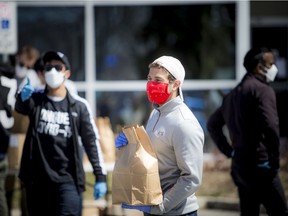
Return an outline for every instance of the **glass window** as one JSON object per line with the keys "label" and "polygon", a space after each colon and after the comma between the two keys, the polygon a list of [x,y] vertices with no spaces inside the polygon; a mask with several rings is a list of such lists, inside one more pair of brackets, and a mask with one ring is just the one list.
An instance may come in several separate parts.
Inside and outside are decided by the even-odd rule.
{"label": "glass window", "polygon": [[103,116],[103,117],[107,116],[109,117],[114,130],[115,131],[119,126],[122,127],[126,125],[136,124],[141,125],[145,125],[148,117],[152,108],[151,103],[147,100],[146,92],[137,92],[96,92],[97,101],[97,105],[96,116]]}
{"label": "glass window", "polygon": [[71,80],[82,81],[85,79],[84,54],[84,8],[76,6],[72,7],[63,6],[59,7],[52,7],[40,6],[38,7],[18,6],[18,39],[19,49],[25,45],[31,45],[37,48],[41,53],[50,50],[55,50],[62,51],[69,59],[72,69]]}
{"label": "glass window", "polygon": [[95,13],[96,57],[96,76],[98,80],[128,80],[146,79],[148,69],[147,66],[152,60],[162,55],[171,55],[177,57],[183,64],[186,71],[186,79],[235,79],[235,3],[228,4],[182,5],[140,6],[95,6]]}
{"label": "glass window", "polygon": [[[275,81],[287,81],[288,79],[288,66],[287,62],[288,56],[288,39],[287,41],[288,35],[288,28],[287,26],[275,27],[271,27],[263,26],[261,27],[253,27],[252,30],[252,46],[256,47],[260,47],[263,46],[271,48],[275,52],[276,62],[275,61],[277,68],[278,66],[278,73]],[[267,32],[273,32],[273,34],[267,34]],[[263,36],[263,35],[268,35],[264,37]]]}
{"label": "glass window", "polygon": [[[149,117],[150,113],[153,109],[151,104],[147,98],[146,92],[137,92],[96,92],[97,102],[97,116],[108,116],[111,122],[114,133],[119,133],[122,127],[133,124],[143,125],[145,126]],[[221,105],[223,97],[226,94],[231,90],[229,89],[224,89],[222,90],[210,90],[188,91],[183,91],[184,100],[185,104],[190,108],[201,125],[204,131],[205,137],[205,151],[210,152],[215,148],[215,145],[211,139],[206,126],[207,121],[210,115]]]}

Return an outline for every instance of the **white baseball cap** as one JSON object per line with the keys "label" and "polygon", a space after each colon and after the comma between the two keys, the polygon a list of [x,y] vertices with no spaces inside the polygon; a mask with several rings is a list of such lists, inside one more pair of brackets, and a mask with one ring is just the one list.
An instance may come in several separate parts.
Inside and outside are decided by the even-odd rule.
{"label": "white baseball cap", "polygon": [[185,75],[185,70],[183,66],[179,60],[171,56],[161,56],[152,62],[153,65],[155,63],[163,67],[171,73],[175,79],[180,81],[179,91],[180,95],[180,98],[184,101],[182,90],[182,85],[184,81]]}

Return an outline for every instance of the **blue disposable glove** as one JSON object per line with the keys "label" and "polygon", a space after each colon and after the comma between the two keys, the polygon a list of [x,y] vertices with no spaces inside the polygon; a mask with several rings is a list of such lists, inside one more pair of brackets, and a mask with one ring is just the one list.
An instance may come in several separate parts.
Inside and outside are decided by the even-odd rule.
{"label": "blue disposable glove", "polygon": [[106,182],[96,182],[94,186],[94,198],[97,199],[98,199],[104,196],[107,192],[107,186]]}
{"label": "blue disposable glove", "polygon": [[128,141],[124,133],[123,132],[121,133],[116,137],[115,144],[116,148],[119,149],[124,146],[128,144]]}
{"label": "blue disposable glove", "polygon": [[135,209],[146,213],[150,213],[151,210],[151,206],[149,205],[138,206],[134,206],[128,205],[123,203],[122,206],[122,208],[131,209]]}
{"label": "blue disposable glove", "polygon": [[27,99],[31,97],[32,93],[34,92],[34,88],[30,85],[30,80],[31,79],[27,78],[27,82],[25,86],[22,89],[20,95],[21,93],[21,98],[22,102],[26,101]]}
{"label": "blue disposable glove", "polygon": [[269,161],[266,161],[266,162],[259,164],[258,163],[258,167],[262,168],[271,169],[270,164],[269,166]]}

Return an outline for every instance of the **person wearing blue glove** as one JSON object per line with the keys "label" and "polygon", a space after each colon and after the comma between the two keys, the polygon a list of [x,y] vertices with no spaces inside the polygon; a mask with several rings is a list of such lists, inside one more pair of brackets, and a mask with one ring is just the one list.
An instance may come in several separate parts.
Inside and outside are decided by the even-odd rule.
{"label": "person wearing blue glove", "polygon": [[13,185],[9,180],[8,172],[9,168],[8,163],[8,152],[11,135],[11,129],[15,123],[14,118],[12,114],[14,106],[14,97],[17,91],[17,81],[13,78],[14,72],[13,68],[6,64],[4,65],[0,65],[0,114],[1,112],[0,119],[0,141],[1,139],[0,148],[0,216],[6,216],[10,215],[9,202],[10,204],[11,199],[6,195],[10,193],[9,188],[7,188],[7,185]]}
{"label": "person wearing blue glove", "polygon": [[[266,47],[256,47],[249,50],[244,57],[243,66],[245,67],[246,73],[239,84],[224,97],[221,106],[216,109],[209,118],[207,123],[207,127],[212,139],[221,152],[230,159],[231,151],[234,152],[231,160],[231,176],[238,190],[241,216],[258,216],[262,204],[265,208],[268,215],[272,216],[288,215],[288,208],[282,184],[278,173],[280,166],[280,155],[279,120],[277,110],[276,96],[274,91],[270,84],[276,77],[278,70],[275,63],[274,51]],[[228,133],[225,132],[228,128]]]}
{"label": "person wearing blue glove", "polygon": [[34,88],[32,87],[30,83],[30,79],[28,78],[27,77],[27,82],[22,89],[20,95],[21,93],[21,100],[24,102],[29,99],[34,91]]}
{"label": "person wearing blue glove", "polygon": [[98,199],[106,195],[107,189],[106,179],[107,173],[103,158],[99,140],[99,135],[95,122],[90,120],[94,118],[88,103],[85,99],[75,94],[71,94],[65,85],[65,81],[70,75],[70,64],[66,55],[60,52],[48,51],[43,55],[44,69],[44,73],[46,88],[38,91],[33,91],[28,82],[17,95],[15,107],[16,111],[24,115],[28,115],[30,120],[23,149],[19,173],[19,177],[26,190],[27,198],[27,203],[29,216],[37,216],[66,215],[77,216],[81,215],[82,209],[82,195],[85,190],[85,174],[82,159],[82,145],[93,168],[93,174],[95,175],[94,198]]}
{"label": "person wearing blue glove", "polygon": [[[202,181],[203,159],[204,132],[195,116],[183,101],[182,86],[184,81],[185,73],[184,68],[179,60],[171,56],[161,56],[152,62],[149,66],[148,81],[146,85],[146,92],[149,100],[152,104],[154,108],[151,113],[145,128],[157,155],[160,181],[163,197],[162,203],[158,205],[151,205],[133,206],[126,203],[122,203],[122,208],[129,209],[135,209],[144,212],[144,216],[155,215],[175,215],[196,216],[199,206],[195,193],[198,191]],[[122,148],[124,149],[128,142],[124,134],[120,132],[115,141],[115,145],[117,149]]]}
{"label": "person wearing blue glove", "polygon": [[96,182],[94,186],[94,198],[97,199],[102,198],[105,194],[106,196],[107,190],[107,186],[106,182]]}

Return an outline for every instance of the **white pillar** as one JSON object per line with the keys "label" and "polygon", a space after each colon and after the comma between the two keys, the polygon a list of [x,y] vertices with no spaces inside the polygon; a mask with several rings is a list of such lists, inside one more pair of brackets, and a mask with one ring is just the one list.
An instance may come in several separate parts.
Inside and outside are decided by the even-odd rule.
{"label": "white pillar", "polygon": [[243,60],[246,53],[250,48],[251,44],[250,39],[250,1],[248,0],[238,0],[236,6],[236,13],[237,11],[236,20],[237,20],[236,25],[236,81],[240,81],[246,72],[243,66]]}
{"label": "white pillar", "polygon": [[85,88],[86,98],[88,101],[91,107],[93,113],[96,117],[96,99],[95,92],[93,86],[95,82],[95,75],[96,71],[95,62],[95,46],[94,25],[94,5],[92,1],[86,1],[85,6]]}

